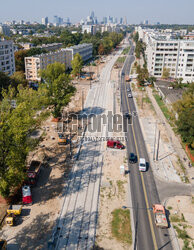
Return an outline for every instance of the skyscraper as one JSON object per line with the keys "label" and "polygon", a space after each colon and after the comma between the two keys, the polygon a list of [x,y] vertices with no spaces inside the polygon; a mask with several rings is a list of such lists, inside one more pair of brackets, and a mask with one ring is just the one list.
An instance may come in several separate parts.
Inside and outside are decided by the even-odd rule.
{"label": "skyscraper", "polygon": [[42,24],[47,26],[48,22],[48,17],[44,17],[46,18],[42,18]]}
{"label": "skyscraper", "polygon": [[107,24],[107,17],[103,17],[103,23],[106,24]]}
{"label": "skyscraper", "polygon": [[54,16],[53,22],[57,27],[59,24],[59,17],[58,16]]}
{"label": "skyscraper", "polygon": [[125,25],[127,25],[127,19],[125,15],[123,23]]}
{"label": "skyscraper", "polygon": [[94,19],[95,15],[93,10],[91,13],[91,18]]}
{"label": "skyscraper", "polygon": [[120,24],[123,24],[123,18],[121,16],[120,20]]}

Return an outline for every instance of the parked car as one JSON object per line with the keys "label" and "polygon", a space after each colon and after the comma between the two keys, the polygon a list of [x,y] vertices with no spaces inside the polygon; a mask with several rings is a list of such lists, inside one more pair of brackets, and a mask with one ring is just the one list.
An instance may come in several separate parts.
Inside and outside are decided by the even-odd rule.
{"label": "parked car", "polygon": [[116,140],[108,140],[107,143],[107,147],[111,148],[120,149],[124,149],[125,147],[120,141]]}
{"label": "parked car", "polygon": [[127,88],[127,92],[130,92],[132,90],[129,88]]}
{"label": "parked car", "polygon": [[130,92],[128,95],[128,98],[132,98],[132,94]]}

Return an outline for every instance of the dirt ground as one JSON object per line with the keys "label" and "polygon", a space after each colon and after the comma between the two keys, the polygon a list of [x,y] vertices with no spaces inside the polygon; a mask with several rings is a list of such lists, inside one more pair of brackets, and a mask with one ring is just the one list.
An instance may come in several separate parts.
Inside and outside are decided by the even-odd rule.
{"label": "dirt ground", "polygon": [[[120,172],[120,166],[124,164],[126,171],[127,169],[126,150],[108,149],[104,152],[104,157],[103,174],[101,182],[99,214],[96,241],[97,246],[103,249],[108,250],[117,250],[132,249],[128,244],[120,242],[114,238],[111,231],[112,213],[115,209],[119,209],[128,205],[127,201],[128,175],[122,175]],[[118,99],[119,94],[118,85],[118,69],[113,69],[111,75],[111,80],[115,85],[116,96],[117,98],[116,112],[120,114],[120,102]],[[114,136],[122,137],[124,135],[121,133],[114,133],[113,137]]]}
{"label": "dirt ground", "polygon": [[[187,238],[181,239],[177,232],[178,237],[179,244],[181,248],[182,249],[184,245],[184,239],[188,240],[190,248],[185,248],[187,249],[193,249],[194,247],[194,201],[194,197],[188,196],[176,196],[169,199],[168,200],[166,204],[166,208],[168,209],[170,216],[171,222],[173,225],[176,231],[176,227],[177,227],[182,230],[185,230],[189,237],[190,238]],[[177,220],[177,222],[174,221]]]}
{"label": "dirt ground", "polygon": [[[66,184],[66,179],[72,166],[72,162],[70,159],[70,145],[63,146],[59,146],[57,142],[57,123],[53,122],[51,115],[42,125],[37,134],[42,134],[43,139],[35,151],[30,153],[27,161],[36,160],[41,160],[45,159],[41,171],[38,181],[36,186],[32,188],[32,192],[33,206],[23,206],[23,208],[21,216],[17,218],[16,225],[15,227],[4,226],[0,232],[0,238],[6,239],[8,243],[8,247],[17,247],[20,249],[47,249],[47,243],[61,208],[62,195],[62,191]],[[75,84],[77,91],[68,106],[64,108],[64,112],[79,112],[82,108],[82,102],[85,101],[90,85],[90,81],[81,80]],[[72,141],[73,155],[77,150],[77,135],[73,135]],[[93,66],[89,69],[94,72],[93,78],[97,76],[97,71],[100,72],[104,64],[100,64],[98,68]]]}

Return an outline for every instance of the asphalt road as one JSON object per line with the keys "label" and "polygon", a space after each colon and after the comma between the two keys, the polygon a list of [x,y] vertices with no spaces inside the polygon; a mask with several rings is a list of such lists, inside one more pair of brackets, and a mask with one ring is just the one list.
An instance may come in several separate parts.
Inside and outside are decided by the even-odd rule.
{"label": "asphalt road", "polygon": [[[159,197],[154,178],[152,170],[149,164],[149,160],[139,122],[138,113],[137,116],[133,116],[132,121],[132,125],[128,125],[128,121],[126,118],[124,121],[124,126],[128,128],[126,135],[128,141],[126,142],[128,153],[132,152],[136,154],[138,158],[140,157],[145,158],[147,163],[148,167],[147,171],[143,173],[139,172],[138,167],[138,163],[133,164],[129,164],[129,168],[130,174],[129,173],[130,182],[131,194],[133,210],[135,234],[135,240],[133,248],[134,249],[144,250],[161,249],[169,250],[172,249],[171,240],[167,229],[161,229],[156,227],[154,223],[153,214],[151,208],[153,203],[160,203]],[[122,109],[123,113],[127,112],[132,113],[136,113],[136,109],[135,104],[133,98],[128,98],[126,92],[127,94],[127,88],[130,88],[130,84],[125,83],[125,75],[129,75],[131,65],[135,59],[133,55],[134,47],[130,41],[131,48],[125,64],[121,73],[121,101]]]}

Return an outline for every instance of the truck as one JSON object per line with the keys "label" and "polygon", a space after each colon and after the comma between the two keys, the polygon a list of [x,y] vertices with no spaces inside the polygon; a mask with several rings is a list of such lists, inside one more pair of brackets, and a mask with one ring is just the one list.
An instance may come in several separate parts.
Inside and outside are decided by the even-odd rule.
{"label": "truck", "polygon": [[9,205],[11,206],[7,209],[7,213],[6,220],[5,220],[7,225],[12,226],[16,223],[15,222],[16,216],[20,215],[22,210],[22,205]]}
{"label": "truck", "polygon": [[36,184],[38,178],[39,172],[40,174],[42,162],[37,160],[32,160],[29,167],[27,169],[27,173],[29,185],[33,185],[32,186]]}
{"label": "truck", "polygon": [[26,185],[22,187],[22,200],[23,204],[27,204],[32,205],[32,196],[30,186]]}
{"label": "truck", "polygon": [[116,140],[108,140],[107,143],[107,147],[111,148],[120,149],[124,149],[125,147],[124,146],[120,141]]}
{"label": "truck", "polygon": [[168,228],[168,223],[166,215],[165,208],[163,205],[159,204],[153,204],[152,209],[153,207],[154,220],[157,227],[164,228]]}

